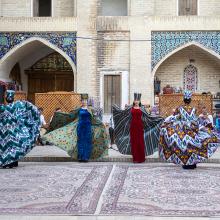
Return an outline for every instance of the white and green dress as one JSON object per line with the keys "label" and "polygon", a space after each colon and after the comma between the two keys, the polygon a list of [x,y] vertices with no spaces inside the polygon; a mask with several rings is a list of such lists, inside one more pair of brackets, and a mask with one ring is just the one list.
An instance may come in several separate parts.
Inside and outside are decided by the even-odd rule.
{"label": "white and green dress", "polygon": [[35,106],[29,102],[25,101],[19,101],[5,105],[0,105],[0,166],[2,167],[17,161],[24,157],[35,145],[35,143],[39,135],[40,127],[40,114],[36,106]]}

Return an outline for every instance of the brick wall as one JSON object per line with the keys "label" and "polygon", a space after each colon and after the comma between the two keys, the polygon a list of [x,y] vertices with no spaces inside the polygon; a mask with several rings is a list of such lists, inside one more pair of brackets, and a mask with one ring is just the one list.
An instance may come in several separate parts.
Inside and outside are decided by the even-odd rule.
{"label": "brick wall", "polygon": [[129,13],[129,15],[134,16],[149,16],[154,15],[155,5],[155,4],[154,0],[150,0],[146,1],[142,0],[130,0]]}
{"label": "brick wall", "polygon": [[127,0],[99,0],[99,15],[108,16],[126,16],[128,11],[127,8]]}
{"label": "brick wall", "polygon": [[14,0],[1,0],[1,5],[0,14],[1,12],[0,16],[7,17],[26,17],[31,16],[31,0],[18,0],[20,1]]}
{"label": "brick wall", "polygon": [[[132,16],[110,17],[97,17],[100,10],[100,0],[78,0],[77,9],[77,18],[64,18],[59,17],[51,18],[0,18],[0,31],[63,31],[77,31],[77,36],[108,39],[138,39],[142,40],[151,38],[151,31],[165,30],[170,31],[187,30],[220,30],[220,18],[216,16],[205,17],[197,16],[184,17],[172,16],[177,14],[177,0],[130,0],[129,10]],[[121,42],[115,41],[105,42],[93,40],[89,40],[77,39],[77,74],[76,79],[78,92],[87,92],[93,96],[100,96],[100,71],[123,70],[128,71],[130,82],[129,88],[130,102],[133,98],[133,93],[139,90],[143,95],[144,102],[152,102],[153,96],[153,77],[151,71],[151,43],[146,41],[134,42]],[[201,90],[212,90],[217,91],[219,78],[218,74],[219,68],[214,58],[201,53],[202,52],[197,50],[198,53],[195,64],[198,65],[199,73],[201,77],[199,83]],[[175,59],[169,59],[159,68],[157,74],[164,80],[164,85],[171,82],[167,78],[171,80],[174,86],[181,84],[181,72],[188,63],[187,54],[185,50],[180,53],[179,58],[176,53]],[[7,13],[14,17],[23,10],[23,15],[18,16],[28,16],[26,9],[29,9],[30,0],[22,0],[18,1],[8,0],[0,0],[3,5],[0,11],[4,11],[4,17]],[[55,16],[70,16],[75,11],[73,1],[67,0],[65,5],[64,0],[54,0],[57,1],[54,11]],[[200,0],[200,10],[202,14],[213,15],[212,10],[218,13],[217,1]],[[153,14],[166,16],[144,16]],[[0,74],[0,79],[4,72],[3,70]],[[172,73],[170,79],[168,73]]]}
{"label": "brick wall", "polygon": [[[77,91],[81,93],[88,93],[92,96],[98,96],[99,92],[97,88],[97,66],[96,68],[97,60],[96,50],[97,46],[97,42],[93,40],[88,40],[78,39],[77,42]],[[94,38],[97,38],[96,24],[96,20],[98,9],[97,10],[98,4],[98,0],[80,0],[80,4],[77,4],[77,35],[82,37],[82,36]]]}
{"label": "brick wall", "polygon": [[53,16],[60,17],[64,16],[62,17],[74,16],[75,4],[75,0],[53,0]]}
{"label": "brick wall", "polygon": [[176,16],[177,14],[177,0],[155,0],[155,15],[158,16],[160,15],[165,16]]}
{"label": "brick wall", "polygon": [[[128,10],[128,14],[134,16],[149,16],[153,15],[160,16],[176,16],[178,11],[178,0],[129,0],[127,6]],[[31,16],[32,12],[31,13],[32,8],[31,3],[32,5],[32,0],[0,0],[1,7],[0,10],[0,16],[9,17],[26,17]],[[74,16],[76,13],[76,6],[75,0],[53,0],[53,8],[54,16]],[[199,15],[204,16],[215,16],[219,15],[220,11],[220,7],[219,0],[198,0],[199,2],[198,6],[199,10]],[[102,0],[93,0],[93,4],[96,4],[96,8],[98,7],[100,16],[102,13]],[[116,14],[122,12],[122,7],[125,7],[119,3],[125,0],[120,0],[120,2],[115,1],[114,2],[119,4],[118,11],[114,10]],[[81,1],[77,1],[78,6],[79,4],[78,10],[82,10],[81,9],[80,5],[84,3]],[[114,1],[105,0],[106,2],[108,1],[111,3]],[[109,4],[109,8],[111,8],[112,4]]]}
{"label": "brick wall", "polygon": [[112,41],[99,41],[98,48],[97,46],[98,55],[97,53],[98,65],[98,70],[129,70],[129,61],[130,63],[129,56],[129,42],[127,41],[116,41],[119,40],[129,40],[129,32],[98,32],[98,37],[99,39],[108,40],[114,40]]}
{"label": "brick wall", "polygon": [[209,91],[215,93],[220,91],[219,83],[220,77],[220,61],[216,58],[203,50],[195,46],[191,46],[180,51],[173,55],[164,62],[157,70],[156,75],[161,81],[161,89],[168,84],[175,87],[183,87],[183,75],[184,69],[189,63],[189,58],[196,60],[193,64],[197,67],[198,71],[198,92],[205,92]]}
{"label": "brick wall", "polygon": [[199,0],[199,15],[202,16],[208,16],[219,15],[220,13],[220,1],[218,0]]}

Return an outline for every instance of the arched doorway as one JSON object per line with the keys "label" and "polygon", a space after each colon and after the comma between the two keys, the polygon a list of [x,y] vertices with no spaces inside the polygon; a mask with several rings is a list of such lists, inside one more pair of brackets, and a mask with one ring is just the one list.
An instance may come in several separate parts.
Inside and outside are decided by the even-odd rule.
{"label": "arched doorway", "polygon": [[[71,91],[76,91],[76,67],[72,59],[62,50],[55,45],[44,39],[37,37],[33,37],[28,39],[17,45],[6,53],[0,60],[0,81],[8,82],[12,82],[12,79],[10,77],[10,72],[17,62],[20,67],[21,81],[21,89],[27,93],[29,89],[28,86],[28,75],[24,71],[30,68],[39,61],[44,58],[55,52],[67,62],[71,68],[71,73],[73,74],[72,78],[74,78],[73,82],[74,84]],[[43,77],[44,72],[41,76]]]}
{"label": "arched doorway", "polygon": [[185,45],[185,47],[182,47],[168,55],[155,67],[152,73],[161,83],[161,93],[164,86],[169,85],[177,89],[189,89],[193,91],[198,93],[207,92],[217,93],[220,88],[220,56],[208,50],[197,44],[192,44],[190,45]]}
{"label": "arched doorway", "polygon": [[55,91],[74,91],[74,78],[73,71],[70,65],[65,58],[61,56],[58,52],[53,52],[45,57],[36,62],[36,63],[29,68],[25,70],[25,74],[27,74],[28,78],[28,100],[34,102],[34,97],[35,93],[41,93]]}

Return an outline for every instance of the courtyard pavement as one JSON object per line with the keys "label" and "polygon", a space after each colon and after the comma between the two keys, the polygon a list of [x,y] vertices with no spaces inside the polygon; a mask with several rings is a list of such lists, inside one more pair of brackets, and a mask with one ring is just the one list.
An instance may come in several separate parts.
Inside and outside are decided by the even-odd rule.
{"label": "courtyard pavement", "polygon": [[176,166],[172,164],[160,163],[158,157],[158,151],[154,155],[148,156],[145,164],[134,164],[130,163],[132,157],[127,155],[122,155],[117,151],[110,149],[104,160],[109,162],[91,162],[87,163],[69,162],[71,159],[66,152],[54,146],[37,146],[23,159],[30,162],[20,162],[18,169],[0,169],[0,220],[48,220],[52,219],[63,220],[132,220],[188,220],[193,219],[197,220],[220,219],[220,150],[217,151],[212,158],[208,161],[210,163],[199,164],[197,170],[183,170],[180,166]]}
{"label": "courtyard pavement", "polygon": [[[47,145],[45,146],[37,146],[34,148],[32,150],[26,157],[25,161],[38,162],[49,162],[47,161],[56,162],[64,162],[69,161],[71,160],[68,154],[63,150],[55,146]],[[123,155],[118,152],[116,146],[112,146],[115,150],[111,149],[109,149],[108,154],[101,161],[106,162],[104,161],[117,162],[130,162],[132,161],[132,157],[128,155]],[[217,150],[213,156],[208,160],[208,162],[215,163],[220,163],[220,149],[217,149]],[[155,154],[146,157],[146,162],[158,162],[159,160],[158,156],[158,152],[153,153]]]}
{"label": "courtyard pavement", "polygon": [[206,163],[208,164],[200,164],[196,170],[184,170],[179,166],[163,163],[150,163],[138,164],[115,162],[95,162],[85,163],[71,162],[59,163],[57,162],[43,163],[20,162],[18,169],[0,169],[0,219],[41,219],[74,219],[81,220],[85,219],[110,220],[119,219],[123,220],[164,219],[178,219],[182,220],[197,219],[220,219],[220,164]]}

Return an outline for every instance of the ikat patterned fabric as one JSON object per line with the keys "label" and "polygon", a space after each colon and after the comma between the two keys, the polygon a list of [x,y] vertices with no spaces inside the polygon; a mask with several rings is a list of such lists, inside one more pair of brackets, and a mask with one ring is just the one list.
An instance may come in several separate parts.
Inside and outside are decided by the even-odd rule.
{"label": "ikat patterned fabric", "polygon": [[36,140],[39,134],[40,128],[40,114],[36,106],[26,101],[19,101],[3,106],[2,104],[0,111],[0,166],[3,166],[19,160],[25,156],[35,145]]}
{"label": "ikat patterned fabric", "polygon": [[204,161],[213,155],[216,150],[220,145],[220,136],[215,130],[210,123],[206,123],[205,120],[201,125],[196,115],[196,109],[188,105],[184,105],[176,109],[174,115],[168,117],[165,121],[161,127],[160,135],[159,148],[159,154],[161,158],[169,162],[172,162],[176,164],[187,165],[191,165],[199,163]]}

